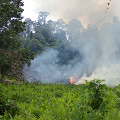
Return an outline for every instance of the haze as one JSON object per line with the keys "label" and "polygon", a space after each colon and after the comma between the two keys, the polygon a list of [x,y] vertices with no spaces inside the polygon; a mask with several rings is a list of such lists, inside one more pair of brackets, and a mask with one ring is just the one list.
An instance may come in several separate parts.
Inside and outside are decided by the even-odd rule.
{"label": "haze", "polygon": [[[62,19],[66,22],[68,23],[71,20],[75,18],[79,19],[84,27],[86,28],[87,24],[90,24],[100,26],[104,23],[109,22],[113,23],[112,22],[112,18],[115,16],[117,16],[119,21],[120,17],[120,12],[119,14],[120,9],[119,4],[120,6],[120,1],[118,0],[112,0],[111,3],[110,0],[70,0],[72,1],[66,0],[28,0],[23,0],[24,2],[24,9],[23,16],[26,18],[30,18],[33,20],[37,20],[38,15],[40,11],[42,11],[49,12],[50,14],[48,17],[48,19],[56,20],[58,19]],[[110,2],[110,3],[109,7],[107,4],[108,3]],[[110,8],[108,9],[106,8]],[[107,12],[105,11],[107,10]],[[106,15],[105,13],[106,12]]]}

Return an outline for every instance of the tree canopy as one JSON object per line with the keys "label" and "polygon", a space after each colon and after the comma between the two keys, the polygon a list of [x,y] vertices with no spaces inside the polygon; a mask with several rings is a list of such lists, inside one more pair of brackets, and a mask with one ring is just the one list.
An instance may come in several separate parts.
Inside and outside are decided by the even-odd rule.
{"label": "tree canopy", "polygon": [[20,43],[18,39],[17,38],[18,33],[23,32],[25,25],[24,21],[23,23],[22,21],[23,17],[21,15],[22,12],[24,11],[22,7],[23,7],[24,4],[23,4],[22,0],[5,0],[0,1],[0,48],[3,49],[18,49],[20,47]]}
{"label": "tree canopy", "polygon": [[[22,0],[0,0],[0,72],[3,78],[4,78],[4,74],[8,72],[11,68],[15,68],[14,69],[19,66],[19,64],[21,61],[23,65],[23,61],[28,63],[29,64],[30,64],[30,60],[34,58],[34,54],[29,50],[27,48],[21,49],[20,50],[21,44],[19,37],[19,34],[24,31],[26,22],[22,22],[23,17],[21,15],[23,11],[24,11],[22,7],[24,5]],[[17,61],[14,60],[16,59]]]}

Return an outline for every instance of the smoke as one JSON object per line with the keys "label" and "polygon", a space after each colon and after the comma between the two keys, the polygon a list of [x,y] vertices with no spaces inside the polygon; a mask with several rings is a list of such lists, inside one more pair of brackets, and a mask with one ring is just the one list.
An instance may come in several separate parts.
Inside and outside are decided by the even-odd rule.
{"label": "smoke", "polygon": [[[120,37],[119,33],[120,29],[120,21],[118,21],[117,17],[113,17],[113,24],[109,23],[104,23],[100,30],[98,30],[95,34],[88,38],[89,37],[85,37],[88,39],[84,39],[84,44],[83,42],[81,50],[82,48],[85,57],[85,61],[86,61],[88,65],[87,70],[88,68],[88,72],[85,73],[79,80],[77,84],[85,83],[85,80],[89,80],[88,81],[95,79],[104,79],[106,80],[105,83],[110,86],[114,86],[120,84],[120,40],[119,42]],[[88,27],[91,29],[88,33],[93,34],[89,32],[93,31],[92,30],[93,29],[94,31],[94,27],[90,26]],[[88,76],[87,75],[91,70],[92,74]],[[85,35],[90,35],[88,34],[87,34]]]}
{"label": "smoke", "polygon": [[33,60],[31,61],[31,65],[29,68],[26,64],[23,71],[25,76],[26,76],[26,79],[30,82],[35,81],[33,80],[38,80],[44,83],[50,83],[57,82],[57,79],[61,76],[62,76],[61,70],[60,72],[56,63],[55,65],[55,63],[57,60],[57,56],[58,52],[52,49],[48,49],[50,50],[47,50],[39,56],[38,56]]}
{"label": "smoke", "polygon": [[116,85],[120,84],[120,64],[108,64],[110,65],[106,65],[95,69],[95,70],[90,77],[86,77],[86,74],[83,75],[81,79],[80,77],[80,80],[76,83],[79,84],[85,84],[85,80],[90,81],[95,79],[99,79],[103,80],[104,79],[105,80],[105,84],[107,84],[109,86],[118,86]]}
{"label": "smoke", "polygon": [[[33,60],[31,61],[31,65],[29,68],[26,63],[26,65],[25,65],[23,70],[24,74],[26,80],[30,82],[37,81],[41,81],[43,83],[57,83],[55,82],[67,83],[69,82],[68,79],[73,76],[75,76],[75,75],[80,73],[80,69],[77,68],[79,68],[81,64],[79,63],[73,66],[77,60],[77,57],[76,57],[70,61],[69,60],[68,64],[64,65],[58,64],[60,63],[62,58],[58,58],[58,56],[59,52],[56,50],[52,48],[46,48],[46,49],[43,53],[38,56]],[[64,57],[63,59],[65,59]]]}
{"label": "smoke", "polygon": [[[39,55],[31,62],[31,66],[29,67],[25,65],[23,70],[26,81],[27,80],[31,82],[36,80],[40,81],[44,83],[54,83],[58,82],[65,83],[70,82],[67,80],[74,76],[78,76],[78,79],[77,84],[84,83],[84,80],[101,79],[105,79],[107,85],[112,86],[120,84],[120,39],[120,33],[119,35],[120,27],[120,22],[117,17],[113,17],[113,22],[111,23],[107,23],[103,24],[99,30],[97,26],[88,24],[86,29],[85,30],[82,26],[80,21],[79,23],[77,20],[73,20],[67,25],[69,29],[68,30],[66,34],[68,34],[68,41],[71,45],[68,49],[63,47],[59,48],[60,49],[46,48],[46,49],[43,53]],[[76,25],[76,21],[80,28]],[[72,52],[75,51],[76,49],[76,52]],[[70,26],[73,25],[73,27]]]}
{"label": "smoke", "polygon": [[[103,23],[110,22],[112,23],[112,20],[113,16],[117,16],[120,17],[119,10],[120,12],[120,6],[119,8],[120,1],[118,0],[111,1],[111,5],[110,3],[108,11],[107,9],[108,6],[107,3],[110,2],[109,0],[70,0],[72,1],[66,0],[30,0],[23,0],[25,3],[25,10],[23,14],[25,17],[30,18],[34,20],[37,20],[38,15],[40,11],[45,11],[50,13],[50,15],[48,19],[54,19],[52,20],[62,19],[66,22],[68,23],[71,20],[76,18],[80,20],[85,28],[86,28],[87,24],[94,24],[100,27]],[[105,15],[106,9],[107,11],[106,15]],[[105,19],[104,17],[105,16]],[[99,22],[100,21],[102,22]]]}

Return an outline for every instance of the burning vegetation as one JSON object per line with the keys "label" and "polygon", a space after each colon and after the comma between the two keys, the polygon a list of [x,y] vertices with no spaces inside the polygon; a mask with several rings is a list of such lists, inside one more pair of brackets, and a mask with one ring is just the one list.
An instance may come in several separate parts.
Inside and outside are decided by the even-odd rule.
{"label": "burning vegetation", "polygon": [[76,84],[76,78],[79,76],[73,76],[75,77],[71,77],[70,80],[70,84]]}

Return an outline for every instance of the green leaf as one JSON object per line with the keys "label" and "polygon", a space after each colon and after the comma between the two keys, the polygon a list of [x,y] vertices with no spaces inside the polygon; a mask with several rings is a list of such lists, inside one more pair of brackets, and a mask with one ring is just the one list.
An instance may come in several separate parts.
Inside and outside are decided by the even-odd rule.
{"label": "green leaf", "polygon": [[2,120],[3,116],[0,115],[0,119]]}
{"label": "green leaf", "polygon": [[102,98],[98,98],[98,102],[101,104],[103,101],[103,99]]}

